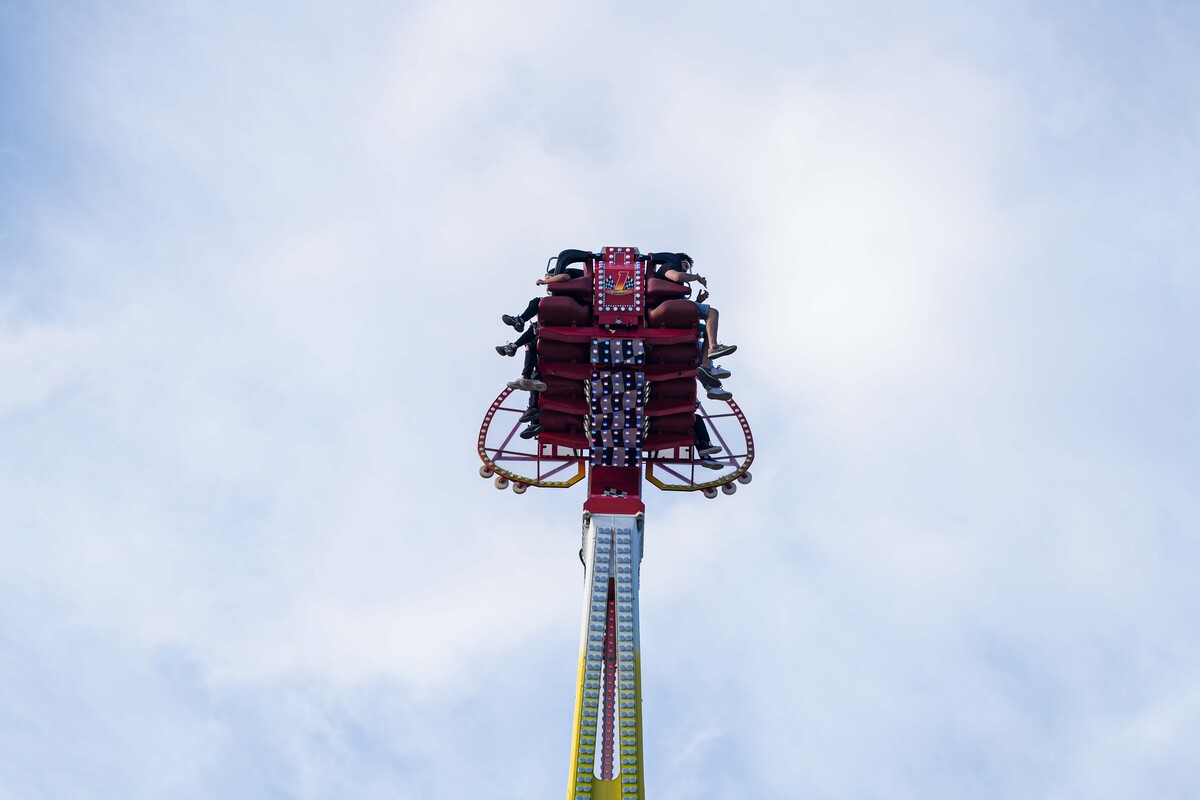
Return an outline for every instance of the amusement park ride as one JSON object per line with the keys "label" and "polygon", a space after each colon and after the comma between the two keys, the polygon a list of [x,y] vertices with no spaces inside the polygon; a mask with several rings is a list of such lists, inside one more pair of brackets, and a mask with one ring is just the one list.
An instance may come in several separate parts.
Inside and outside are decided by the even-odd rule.
{"label": "amusement park ride", "polygon": [[[583,276],[547,285],[549,295],[538,304],[537,365],[546,388],[539,395],[541,433],[529,439],[518,437],[524,406],[510,403],[511,388],[502,391],[487,411],[479,433],[480,475],[521,495],[528,487],[567,488],[586,479],[581,557],[585,567],[583,625],[577,681],[568,800],[644,799],[638,594],[644,528],[643,477],[662,491],[701,492],[709,498],[736,493],[738,483],[749,484],[754,447],[749,425],[733,399],[719,401],[710,412],[697,397],[696,384],[701,322],[697,305],[687,299],[688,286],[654,277],[647,258],[632,247],[606,247],[602,252],[583,254]],[[698,475],[697,432],[705,427],[724,454],[706,461],[721,472]]]}

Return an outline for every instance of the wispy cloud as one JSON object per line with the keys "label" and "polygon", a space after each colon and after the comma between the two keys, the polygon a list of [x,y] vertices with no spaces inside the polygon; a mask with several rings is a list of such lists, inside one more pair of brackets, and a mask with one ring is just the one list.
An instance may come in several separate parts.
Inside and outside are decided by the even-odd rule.
{"label": "wispy cloud", "polygon": [[1195,14],[1166,4],[1126,10],[829,6],[561,7],[533,1],[502,8],[482,3],[257,6],[9,7],[3,14],[0,239],[0,666],[0,793],[23,797],[524,797],[561,791],[576,638],[578,494],[501,495],[476,478],[472,442],[485,406],[513,366],[490,355],[547,257],[563,247],[623,243],[695,254],[739,352],[727,362],[760,444],[755,481],[732,498],[652,497],[643,582],[648,786],[661,797],[1188,797],[1200,783],[1190,746],[1200,720],[1197,571],[1197,307]]}

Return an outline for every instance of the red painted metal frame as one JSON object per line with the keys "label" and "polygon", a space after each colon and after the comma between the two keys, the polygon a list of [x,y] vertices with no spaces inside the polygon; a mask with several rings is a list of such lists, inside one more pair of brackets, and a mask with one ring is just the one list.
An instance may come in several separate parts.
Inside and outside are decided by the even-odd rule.
{"label": "red painted metal frame", "polygon": [[[578,433],[541,433],[534,454],[507,450],[520,425],[518,421],[496,449],[487,447],[487,433],[498,412],[519,412],[525,410],[502,406],[512,390],[507,388],[492,404],[480,429],[478,451],[487,468],[522,484],[564,489],[588,476],[589,495],[584,506],[587,511],[603,513],[637,513],[645,510],[641,498],[642,467],[588,467],[590,449],[586,437]],[[645,283],[647,267],[633,247],[606,247],[593,273],[588,270],[593,282],[593,325],[546,325],[539,328],[539,338],[570,343],[589,343],[594,339],[637,338],[651,345],[681,344],[697,341],[697,329],[650,328],[645,325]],[[686,437],[663,433],[647,438],[641,460],[646,464],[644,479],[665,491],[699,491],[728,484],[746,474],[754,458],[754,443],[748,422],[737,404],[729,400],[730,413],[712,414],[701,404],[698,411],[725,452],[715,459],[733,470],[707,481],[697,481],[694,443]],[[588,363],[546,363],[546,374],[586,382],[595,366]],[[639,366],[650,381],[694,377],[695,369],[660,365]],[[605,278],[615,270],[635,276],[632,292],[613,296],[605,286]],[[745,442],[745,452],[735,452],[716,421],[735,417]],[[545,398],[545,408],[576,414],[570,399]],[[650,416],[687,411],[691,401],[680,402],[644,412]],[[524,476],[500,466],[497,462],[536,464],[534,476]],[[578,472],[566,481],[548,480],[575,464]],[[543,472],[543,464],[553,465]]]}
{"label": "red painted metal frame", "polygon": [[[481,425],[477,445],[478,452],[485,465],[495,473],[503,476],[516,483],[547,488],[566,488],[577,483],[586,476],[586,452],[579,450],[558,454],[558,445],[548,445],[552,448],[550,456],[544,453],[545,447],[541,442],[534,442],[536,453],[525,453],[505,450],[522,425],[517,416],[512,428],[503,439],[498,448],[487,447],[487,436],[492,423],[499,411],[512,412],[519,415],[526,409],[503,406],[504,401],[513,393],[514,389],[506,388],[493,402]],[[498,462],[531,463],[536,465],[536,474],[532,478],[502,467]],[[576,474],[563,481],[548,481],[550,477],[568,468],[574,463],[578,468]],[[541,471],[544,463],[557,465],[545,472]]]}
{"label": "red painted metal frame", "polygon": [[[726,463],[735,470],[708,481],[696,481],[696,459],[691,456],[661,457],[651,456],[646,459],[646,479],[658,488],[667,491],[697,491],[721,486],[732,482],[747,473],[754,459],[754,443],[749,424],[739,406],[732,400],[725,401],[732,413],[710,414],[702,403],[699,412],[725,453],[713,458],[719,462]],[[745,443],[745,453],[735,453],[719,427],[714,421],[733,417],[738,421]],[[662,480],[656,473],[660,470],[684,482],[675,484]],[[669,466],[673,465],[689,465],[689,474],[685,475]],[[676,452],[682,449],[691,450],[691,448],[675,448]]]}

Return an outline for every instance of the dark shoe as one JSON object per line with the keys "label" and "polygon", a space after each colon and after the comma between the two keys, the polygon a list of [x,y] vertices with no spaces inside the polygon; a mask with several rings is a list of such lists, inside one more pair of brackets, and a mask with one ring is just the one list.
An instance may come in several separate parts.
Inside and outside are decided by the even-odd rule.
{"label": "dark shoe", "polygon": [[519,381],[521,389],[536,392],[543,392],[547,390],[547,386],[543,381],[534,379],[523,378]]}
{"label": "dark shoe", "polygon": [[698,462],[700,465],[713,470],[718,470],[723,469],[725,465],[722,464],[709,457],[706,456],[701,458]]}
{"label": "dark shoe", "polygon": [[519,433],[520,438],[528,440],[540,434],[544,429],[542,425],[534,422]]}
{"label": "dark shoe", "polygon": [[720,388],[720,381],[711,374],[707,368],[701,366],[696,368],[696,377],[705,389],[709,389]]}
{"label": "dark shoe", "polygon": [[513,327],[516,331],[521,332],[524,330],[525,322],[520,316],[511,316],[506,314],[502,316],[502,321],[507,325]]}
{"label": "dark shoe", "polygon": [[499,355],[513,357],[514,356],[518,348],[512,343],[507,343],[504,345],[496,346],[495,349]]}
{"label": "dark shoe", "polygon": [[537,407],[533,407],[526,410],[519,419],[519,421],[524,423],[536,421],[541,418],[541,409]]}
{"label": "dark shoe", "polygon": [[701,456],[709,456],[721,452],[723,448],[720,446],[712,445],[711,443],[698,448],[697,453]]}
{"label": "dark shoe", "polygon": [[737,346],[735,345],[713,344],[709,351],[709,358],[719,358],[733,353],[737,350]]}

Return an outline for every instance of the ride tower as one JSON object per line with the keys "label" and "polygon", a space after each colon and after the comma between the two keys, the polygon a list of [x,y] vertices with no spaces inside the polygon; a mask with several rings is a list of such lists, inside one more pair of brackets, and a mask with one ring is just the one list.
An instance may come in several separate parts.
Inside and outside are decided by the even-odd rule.
{"label": "ride tower", "polygon": [[[699,312],[686,286],[653,277],[647,258],[634,247],[605,247],[601,252],[563,251],[555,269],[582,262],[584,277],[548,284],[549,295],[538,303],[537,368],[546,391],[529,394],[529,407],[512,404],[513,388],[502,391],[487,411],[479,435],[480,475],[521,495],[530,487],[566,488],[586,480],[581,555],[585,571],[582,625],[567,800],[644,800],[640,657],[639,577],[644,545],[643,477],[662,491],[701,492],[710,499],[750,482],[754,447],[749,425],[733,399],[716,401],[712,411],[697,397],[696,376],[701,330]],[[535,404],[540,408],[540,433],[523,439],[519,417]],[[707,461],[710,472],[698,473],[698,444],[706,440],[723,452]]]}

